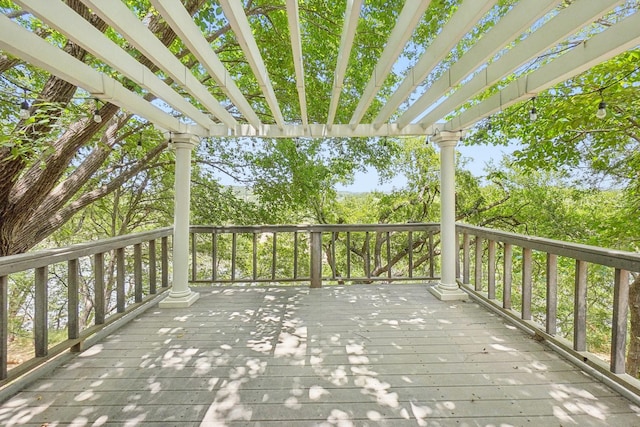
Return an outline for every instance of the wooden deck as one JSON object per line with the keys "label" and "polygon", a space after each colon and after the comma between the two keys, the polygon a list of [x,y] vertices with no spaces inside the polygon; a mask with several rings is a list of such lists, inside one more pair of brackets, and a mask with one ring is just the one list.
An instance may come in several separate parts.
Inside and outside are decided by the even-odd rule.
{"label": "wooden deck", "polygon": [[160,309],[155,307],[1,405],[0,426],[212,426],[235,425],[276,426],[352,426],[376,425],[399,426],[640,426],[640,408],[569,363],[547,347],[473,302],[438,302],[423,285],[371,285],[314,289],[295,287],[262,288],[258,287],[200,288],[201,299],[188,309]]}

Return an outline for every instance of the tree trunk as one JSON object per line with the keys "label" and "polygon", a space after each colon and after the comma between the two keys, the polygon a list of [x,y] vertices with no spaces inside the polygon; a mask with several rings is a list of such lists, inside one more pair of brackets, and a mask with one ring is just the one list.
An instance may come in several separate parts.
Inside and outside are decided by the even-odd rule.
{"label": "tree trunk", "polygon": [[626,361],[626,369],[627,373],[635,378],[638,378],[640,373],[640,275],[639,273],[631,284],[629,290],[630,332],[630,337]]}

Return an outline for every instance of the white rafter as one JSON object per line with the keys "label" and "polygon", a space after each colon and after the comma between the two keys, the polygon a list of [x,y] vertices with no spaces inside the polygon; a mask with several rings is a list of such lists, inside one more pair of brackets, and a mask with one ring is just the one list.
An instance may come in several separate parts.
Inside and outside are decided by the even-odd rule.
{"label": "white rafter", "polygon": [[466,110],[445,124],[445,130],[457,130],[466,128],[481,119],[499,110],[531,97],[542,91],[582,73],[594,66],[610,59],[627,50],[640,45],[640,14],[634,14],[591,38],[552,61],[532,72],[512,82],[499,92],[476,105]]}
{"label": "white rafter", "polygon": [[275,122],[280,126],[284,126],[284,120],[265,65],[254,37],[246,15],[242,7],[242,2],[235,0],[220,0],[224,13],[231,26],[242,49],[245,54],[250,65],[274,117]]}
{"label": "white rafter", "polygon": [[0,13],[0,49],[18,57],[74,85],[82,88],[97,98],[119,106],[124,109],[148,120],[167,130],[179,133],[193,133],[203,135],[209,132],[200,126],[183,124],[178,120],[127,89],[116,80],[99,72],[55,46],[49,43],[30,31],[13,22],[4,15]]}
{"label": "white rafter", "polygon": [[396,110],[427,77],[458,43],[460,39],[472,29],[476,24],[494,5],[498,0],[485,1],[465,0],[447,23],[433,42],[422,55],[414,67],[410,69],[402,83],[387,101],[372,123],[376,126],[380,126],[387,121]]}
{"label": "white rafter", "polygon": [[233,80],[226,68],[212,49],[202,33],[179,0],[149,0],[185,44],[193,55],[198,59],[205,69],[214,79],[220,87],[251,125],[257,128],[261,125],[260,119]]}
{"label": "white rafter", "polygon": [[532,34],[502,56],[497,61],[493,62],[421,119],[419,124],[425,127],[430,125],[441,119],[467,101],[480,93],[523,65],[533,57],[540,55],[557,44],[559,40],[563,40],[600,17],[607,11],[624,2],[624,0],[602,0],[595,2],[588,0],[579,0],[564,9],[541,29]]}
{"label": "white rafter", "polygon": [[526,30],[541,17],[547,13],[557,5],[556,0],[522,0],[514,5],[512,9],[490,29],[488,33],[482,36],[477,43],[473,46],[441,76],[420,97],[398,120],[400,127],[405,126],[445,95],[447,91],[458,84],[467,76],[490,59],[507,44],[513,41],[522,31]]}
{"label": "white rafter", "polygon": [[71,9],[65,3],[57,1],[25,0],[16,0],[17,4],[30,11],[52,27],[56,29],[92,54],[129,78],[133,81],[170,105],[205,128],[209,128],[215,124],[209,117],[197,109],[147,68],[140,63]]}
{"label": "white rafter", "polygon": [[346,71],[358,24],[359,15],[363,0],[347,0],[343,28],[337,59],[336,69],[334,77],[327,124],[330,127],[333,123],[339,102],[340,94],[342,90]]}
{"label": "white rafter", "polygon": [[[79,15],[62,0],[14,0],[21,6],[83,48],[119,74],[133,81],[183,115],[179,120],[124,86],[64,52],[60,47],[37,36],[20,21],[0,16],[0,49],[86,90],[94,96],[117,105],[169,131],[208,137],[322,138],[345,137],[424,136],[439,130],[458,130],[467,128],[488,115],[534,95],[593,66],[640,44],[640,13],[634,8],[626,18],[537,69],[507,85],[497,94],[468,108],[468,102],[574,34],[586,31],[593,22],[615,7],[624,4],[624,0],[576,0],[552,14],[548,11],[560,5],[561,0],[519,0],[502,18],[492,15],[497,0],[460,0],[457,9],[371,123],[362,120],[414,31],[431,0],[406,0],[372,76],[360,97],[360,101],[349,123],[334,123],[348,66],[352,48],[361,15],[369,12],[363,0],[345,0],[345,11],[330,100],[306,91],[302,39],[305,22],[300,21],[299,0],[273,1],[279,5],[273,13],[287,13],[295,75],[287,77],[296,84],[301,115],[285,123],[268,74],[241,0],[220,0],[221,4],[274,117],[275,124],[262,124],[258,111],[248,101],[248,95],[242,92],[180,0],[149,0],[204,70],[214,79],[247,123],[239,123],[196,77],[146,26],[123,0],[80,0],[175,82],[169,85]],[[492,29],[478,37],[476,43],[438,78],[429,78],[455,46],[484,18],[497,20]],[[326,124],[309,123],[307,102],[329,102]],[[396,122],[389,122],[403,102],[410,104]],[[445,125],[437,121],[463,108],[467,108]],[[429,81],[430,85],[414,103],[415,89]],[[530,28],[529,32],[518,44],[509,45]]]}
{"label": "white rafter", "polygon": [[354,126],[359,124],[366,111],[375,97],[380,88],[384,83],[395,62],[402,52],[404,47],[411,36],[415,28],[432,0],[413,0],[406,2],[401,12],[383,51],[383,52],[365,89],[350,121],[350,125]]}
{"label": "white rafter", "polygon": [[128,8],[124,3],[118,0],[114,1],[90,0],[80,0],[103,20],[125,37],[129,43],[135,47],[196,99],[214,115],[229,127],[233,128],[238,123],[197,79],[155,36]]}
{"label": "white rafter", "polygon": [[302,47],[300,31],[300,25],[298,5],[298,0],[287,0],[287,13],[291,42],[294,66],[296,74],[296,84],[300,106],[301,117],[302,125],[308,126],[307,108],[307,104],[305,88],[304,71],[302,55]]}

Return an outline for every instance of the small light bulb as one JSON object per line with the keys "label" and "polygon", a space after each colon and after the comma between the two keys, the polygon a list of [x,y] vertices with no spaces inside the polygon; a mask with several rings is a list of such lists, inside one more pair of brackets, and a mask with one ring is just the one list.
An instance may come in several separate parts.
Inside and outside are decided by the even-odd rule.
{"label": "small light bulb", "polygon": [[30,113],[29,108],[30,108],[29,103],[25,100],[21,102],[19,114],[20,119],[25,120],[29,118],[30,117]]}
{"label": "small light bulb", "polygon": [[537,115],[537,111],[535,107],[532,107],[530,111],[530,113],[529,117],[532,122],[536,121],[538,117]]}
{"label": "small light bulb", "polygon": [[95,110],[94,113],[93,117],[93,121],[96,123],[101,123],[102,121],[102,117],[99,115],[97,110]]}
{"label": "small light bulb", "polygon": [[597,109],[596,117],[599,119],[603,119],[605,118],[607,113],[606,110],[606,103],[603,101],[601,101],[598,106],[598,111]]}

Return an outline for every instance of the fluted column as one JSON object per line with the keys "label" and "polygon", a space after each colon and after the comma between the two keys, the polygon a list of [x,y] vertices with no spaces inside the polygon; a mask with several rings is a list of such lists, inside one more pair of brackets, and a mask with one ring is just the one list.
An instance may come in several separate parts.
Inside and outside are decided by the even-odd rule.
{"label": "fluted column", "polygon": [[189,261],[189,242],[190,208],[191,157],[192,150],[198,144],[199,140],[197,136],[189,134],[172,134],[172,147],[175,151],[174,216],[173,257],[173,275],[172,286],[168,297],[159,303],[160,307],[174,308],[190,306],[199,298],[199,294],[191,291],[188,285]]}
{"label": "fluted column", "polygon": [[430,288],[431,292],[441,300],[462,300],[468,297],[467,293],[461,290],[456,280],[456,253],[457,247],[455,225],[456,214],[455,209],[455,147],[462,136],[462,132],[441,132],[430,140],[439,145],[440,151],[440,187],[441,209],[441,282]]}

